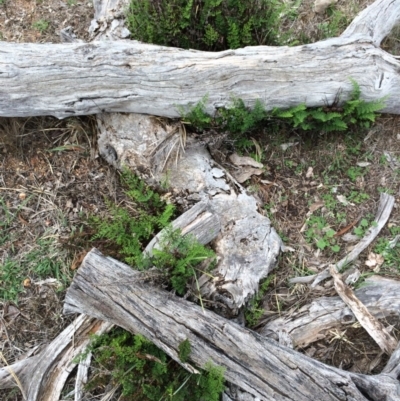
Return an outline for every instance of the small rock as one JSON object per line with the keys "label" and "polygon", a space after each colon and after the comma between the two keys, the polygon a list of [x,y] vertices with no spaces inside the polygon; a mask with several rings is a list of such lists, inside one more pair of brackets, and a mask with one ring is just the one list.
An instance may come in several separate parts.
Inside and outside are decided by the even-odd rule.
{"label": "small rock", "polygon": [[338,0],[316,0],[314,4],[314,11],[319,14],[323,14],[330,5],[337,3]]}

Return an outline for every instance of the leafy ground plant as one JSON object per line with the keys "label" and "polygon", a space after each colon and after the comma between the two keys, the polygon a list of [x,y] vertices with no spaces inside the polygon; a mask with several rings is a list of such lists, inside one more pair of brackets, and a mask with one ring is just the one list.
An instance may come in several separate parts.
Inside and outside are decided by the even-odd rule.
{"label": "leafy ground plant", "polygon": [[340,251],[340,247],[337,243],[337,241],[335,237],[336,231],[331,228],[323,217],[319,216],[311,216],[307,223],[307,229],[305,232],[305,237],[307,241],[312,244],[315,244],[317,248],[323,251],[327,248],[336,253]]}
{"label": "leafy ground plant", "polygon": [[125,262],[139,269],[144,269],[145,265],[142,254],[144,247],[155,234],[157,232],[168,225],[175,211],[175,207],[171,204],[167,204],[161,199],[160,195],[152,190],[147,186],[137,177],[125,169],[121,176],[121,184],[126,188],[125,192],[134,204],[129,208],[115,205],[111,201],[107,201],[110,215],[105,219],[95,216],[91,218],[90,222],[96,233],[92,239],[106,239],[113,247],[117,247]]}
{"label": "leafy ground plant", "polygon": [[40,239],[33,246],[31,251],[23,255],[23,258],[18,259],[14,259],[10,257],[0,263],[0,299],[5,300],[12,301],[17,303],[19,294],[24,290],[24,285],[29,286],[32,279],[34,281],[41,279],[53,278],[57,280],[57,288],[60,292],[68,283],[71,278],[71,274],[63,268],[64,264],[63,259],[64,255],[59,250],[55,242],[50,239]]}
{"label": "leafy ground plant", "polygon": [[[132,202],[129,208],[108,202],[110,216],[105,219],[94,217],[90,220],[92,227],[97,231],[92,240],[106,240],[111,247],[119,252],[127,263],[141,270],[155,267],[163,278],[177,294],[184,295],[189,284],[196,282],[198,288],[197,276],[210,270],[214,266],[215,254],[190,236],[182,236],[180,230],[174,230],[169,224],[175,210],[173,206],[164,202],[158,194],[126,169],[121,176],[122,183],[125,187],[125,193]],[[95,340],[90,349],[94,350],[97,363],[106,368],[107,374],[100,374],[94,377],[89,384],[89,388],[99,386],[110,371],[114,382],[121,385],[123,399],[148,400],[218,400],[223,389],[223,370],[211,364],[207,365],[200,375],[191,375],[153,344],[141,336],[134,336],[127,332],[119,329],[111,334],[103,335]],[[163,228],[165,229],[158,245],[150,254],[143,254],[145,246],[154,235]],[[190,344],[183,342],[180,348],[180,358],[185,361],[190,355]]]}
{"label": "leafy ground plant", "polygon": [[48,29],[50,24],[48,21],[42,19],[37,21],[31,26],[36,29],[42,33],[43,33]]}
{"label": "leafy ground plant", "polygon": [[233,99],[230,107],[218,109],[214,116],[210,116],[206,113],[205,106],[208,99],[206,95],[195,107],[183,114],[184,121],[201,130],[213,127],[230,133],[237,137],[256,130],[262,124],[268,124],[269,130],[284,125],[302,131],[311,131],[324,133],[346,131],[355,126],[368,129],[379,115],[375,113],[384,107],[384,98],[370,103],[360,99],[361,93],[358,83],[352,80],[353,90],[349,100],[345,101],[342,106],[333,105],[325,107],[308,108],[303,103],[290,109],[275,109],[270,112],[266,111],[260,100],[256,101],[252,109],[247,108],[242,99]]}
{"label": "leafy ground plant", "polygon": [[[109,246],[122,255],[125,262],[140,270],[148,269],[154,266],[165,278],[176,292],[182,296],[185,292],[188,281],[197,278],[197,273],[208,272],[214,266],[215,255],[213,251],[205,247],[191,236],[182,236],[180,230],[175,230],[168,226],[176,208],[171,204],[166,204],[159,195],[142,182],[142,181],[127,170],[122,173],[121,179],[126,188],[125,193],[135,203],[129,208],[114,205],[109,200],[108,205],[110,213],[108,218],[93,217],[90,222],[96,233],[92,239],[97,240],[101,239],[107,241]],[[158,248],[154,249],[151,255],[143,254],[144,248],[152,237],[163,228],[167,229],[162,237]]]}
{"label": "leafy ground plant", "polygon": [[275,280],[275,275],[269,275],[265,281],[261,284],[258,292],[249,303],[245,312],[245,317],[247,327],[252,327],[256,326],[265,311],[262,305],[264,296],[269,287]]}
{"label": "leafy ground plant", "polygon": [[24,283],[28,284],[30,280],[53,278],[57,279],[61,289],[62,284],[66,284],[69,279],[68,275],[62,267],[62,257],[55,241],[51,239],[43,239],[46,233],[34,243],[30,244],[30,248],[29,252],[22,252],[14,247],[13,244],[19,241],[13,230],[20,220],[20,214],[30,200],[30,196],[22,200],[18,205],[11,208],[7,204],[0,196],[0,246],[6,247],[9,243],[11,250],[5,258],[0,258],[0,299],[8,301],[18,302],[18,298],[20,294],[24,289]]}
{"label": "leafy ground plant", "polygon": [[172,286],[179,295],[185,295],[187,284],[193,277],[197,281],[197,273],[206,273],[211,270],[215,262],[215,254],[212,250],[205,247],[197,241],[194,237],[188,236],[182,236],[180,230],[173,230],[170,226],[161,240],[160,248],[154,249],[152,254],[148,259],[149,266],[155,266],[169,278]]}
{"label": "leafy ground plant", "polygon": [[381,255],[384,259],[383,268],[391,268],[399,274],[400,272],[400,245],[398,242],[398,237],[391,240],[385,238],[379,238],[376,243],[374,247],[374,253]]}
{"label": "leafy ground plant", "polygon": [[[121,400],[150,401],[160,401],[164,400],[177,401],[191,400],[196,401],[204,400],[211,401],[218,401],[224,388],[224,369],[208,362],[200,374],[192,374],[188,372],[152,343],[140,335],[133,335],[126,331],[118,328],[109,333],[95,337],[85,354],[81,355],[79,359],[84,359],[88,352],[92,351],[95,359],[96,373],[87,385],[89,391],[99,386],[103,386],[109,383],[111,378],[113,384],[119,384],[122,388]],[[190,356],[190,342],[186,340],[181,343],[180,350],[181,360],[186,361]]]}

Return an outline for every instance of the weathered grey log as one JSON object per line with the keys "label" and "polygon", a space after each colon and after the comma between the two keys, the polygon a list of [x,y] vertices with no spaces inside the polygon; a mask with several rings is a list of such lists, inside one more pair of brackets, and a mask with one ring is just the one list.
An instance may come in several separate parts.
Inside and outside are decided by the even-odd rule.
{"label": "weathered grey log", "polygon": [[[351,78],[360,83],[363,99],[371,101],[386,97],[386,106],[382,112],[400,113],[400,85],[399,60],[378,47],[383,38],[400,20],[400,0],[377,0],[374,6],[366,9],[359,15],[343,36],[307,45],[292,47],[276,47],[260,46],[214,53],[163,47],[127,41],[53,44],[38,44],[0,43],[0,116],[19,116],[52,115],[59,117],[93,114],[106,111],[115,112],[130,112],[172,117],[180,117],[179,106],[188,109],[208,94],[207,111],[212,114],[217,108],[230,106],[232,97],[242,98],[246,105],[251,106],[258,100],[262,101],[267,109],[275,107],[285,108],[303,103],[311,107],[332,103],[338,92],[342,91],[344,101],[352,90]],[[375,23],[378,14],[380,23]]]}
{"label": "weathered grey log", "polygon": [[[328,332],[336,328],[344,328],[357,322],[354,315],[339,297],[322,297],[315,300],[310,304],[304,306],[296,312],[292,311],[266,324],[259,333],[270,336],[273,333],[277,333],[281,330],[285,330],[291,338],[295,347],[303,348],[314,342],[326,337]],[[400,316],[400,282],[377,276],[369,277],[365,282],[365,286],[355,291],[357,297],[377,319],[383,319],[392,316]]]}
{"label": "weathered grey log", "polygon": [[84,351],[90,340],[89,334],[102,334],[110,328],[111,324],[107,322],[102,322],[87,316],[81,315],[72,323],[49,344],[36,355],[6,367],[0,369],[0,389],[12,388],[17,386],[15,379],[16,376],[22,388],[22,392],[26,401],[54,401],[58,400],[65,383],[76,364],[73,359]]}
{"label": "weathered grey log", "polygon": [[237,325],[207,310],[204,311],[199,307],[162,290],[144,284],[145,276],[120,262],[104,256],[96,250],[92,250],[85,258],[67,293],[64,308],[65,313],[85,313],[91,316],[114,323],[133,333],[141,333],[190,371],[196,369],[189,363],[182,364],[179,360],[179,344],[186,339],[190,341],[192,349],[189,361],[201,367],[210,360],[219,365],[226,367],[225,377],[246,391],[264,400],[284,401],[289,400],[350,401],[359,401],[398,400],[400,395],[400,383],[395,374],[397,367],[392,367],[387,373],[375,376],[366,376],[343,371],[320,363]]}

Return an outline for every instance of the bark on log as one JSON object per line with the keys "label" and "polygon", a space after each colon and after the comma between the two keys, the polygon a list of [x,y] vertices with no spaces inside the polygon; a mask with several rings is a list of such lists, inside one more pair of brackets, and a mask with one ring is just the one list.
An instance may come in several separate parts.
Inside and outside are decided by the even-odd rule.
{"label": "bark on log", "polygon": [[[184,95],[182,105],[192,105],[204,95],[201,90],[208,85],[213,85],[212,75],[216,74],[217,80],[226,79],[216,89],[222,93],[211,92],[209,111],[229,103],[231,94],[242,97],[249,106],[258,98],[266,101],[266,106],[290,106],[303,101],[310,105],[324,104],[334,99],[337,89],[343,86],[344,94],[350,90],[349,75],[361,84],[366,101],[379,98],[390,92],[395,95],[388,99],[386,111],[398,113],[399,76],[397,59],[378,49],[374,49],[399,19],[399,1],[377,1],[374,6],[361,14],[339,39],[294,49],[253,48],[211,55],[198,52],[189,51],[187,60],[183,51],[138,44],[122,46],[112,43],[113,49],[101,55],[102,49],[107,45],[67,45],[59,58],[53,53],[48,62],[46,53],[39,57],[38,52],[45,52],[48,47],[58,52],[64,45],[10,45],[18,51],[13,55],[9,45],[2,43],[0,47],[0,80],[1,86],[0,115],[23,115],[52,114],[60,117],[69,115],[90,114],[104,110],[113,111],[117,110],[128,111],[146,108],[145,112],[169,116],[177,116],[175,96]],[[336,377],[329,368],[328,379],[321,373],[325,380],[331,380],[332,387],[340,387],[339,396],[325,399],[368,399],[356,398],[362,393],[374,400],[381,399],[394,400],[399,392],[396,377],[399,370],[398,359],[392,358],[386,370],[389,376],[365,377],[339,372]],[[124,25],[113,20],[120,15],[120,5],[125,0],[97,1],[96,22],[92,24],[93,34],[98,30],[106,38],[124,37]],[[321,84],[316,84],[312,74],[322,74],[318,64],[335,69],[329,78],[334,82],[326,82],[327,76],[321,75],[326,93],[321,93]],[[161,76],[159,91],[165,96],[153,109],[140,105],[146,95],[151,102],[154,96],[159,97],[157,75]],[[268,98],[256,88],[262,82],[267,89],[273,87],[272,96]],[[163,70],[151,65],[153,57],[157,58],[159,50]],[[172,71],[167,71],[174,64],[182,68],[182,79]],[[195,92],[187,87],[185,80],[195,76]],[[43,391],[46,376],[42,375],[31,387],[40,386]],[[343,390],[356,391],[357,396],[345,398]],[[49,360],[42,372],[52,371],[54,365]],[[338,60],[322,61],[321,57],[334,57],[338,51]],[[246,81],[253,70],[257,73],[249,85]],[[364,64],[377,58],[376,64],[364,69]],[[73,67],[73,74],[60,77],[69,67]],[[302,60],[295,74],[289,70]],[[62,56],[73,57],[77,54],[76,60],[62,60]],[[143,57],[128,53],[143,50]],[[37,393],[31,400],[46,400]],[[351,69],[348,61],[343,58],[353,58],[354,65]],[[375,383],[384,384],[375,391],[371,386]],[[296,382],[292,371],[289,387]],[[309,91],[314,88],[319,92],[311,97]],[[293,60],[281,60],[286,56],[300,58]],[[249,53],[248,63],[240,58]],[[12,114],[19,107],[24,114]],[[130,66],[124,62],[137,62],[141,64]],[[30,86],[27,90],[21,90],[20,84]],[[277,370],[271,362],[267,370]],[[143,79],[152,87],[141,86]],[[195,61],[196,65],[188,67],[189,60]],[[278,87],[273,79],[279,79],[282,84]],[[61,384],[57,379],[52,382],[59,388]],[[92,72],[99,75],[95,77],[85,77]],[[83,80],[75,78],[83,71]],[[296,397],[273,399],[309,399]],[[294,94],[285,101],[285,97],[289,92]],[[108,84],[100,81],[105,81],[105,75],[109,76]],[[36,362],[29,362],[30,371]],[[305,365],[301,362],[298,368],[303,370]],[[32,63],[33,57],[37,58],[38,64]],[[109,66],[103,64],[115,58]],[[202,149],[195,155],[205,155]],[[86,78],[88,85],[80,86]],[[54,103],[60,92],[63,96]],[[220,71],[221,67],[227,66],[226,71]],[[47,356],[46,352],[41,354],[41,359]],[[285,360],[288,354],[278,357]],[[25,382],[33,378],[27,375]],[[122,116],[114,115],[116,121]],[[312,75],[306,70],[310,66]],[[61,92],[57,87],[61,81]],[[59,83],[51,81],[60,78]],[[70,85],[76,79],[76,86]],[[280,73],[276,68],[283,67]],[[335,385],[338,376],[340,383]],[[170,67],[164,62],[171,62]],[[348,68],[344,75],[343,68]]]}
{"label": "bark on log", "polygon": [[256,100],[261,100],[267,109],[275,107],[285,108],[303,103],[311,107],[333,103],[338,91],[343,90],[343,101],[347,98],[352,89],[350,77],[360,84],[363,98],[369,102],[387,96],[384,112],[400,114],[400,61],[378,47],[383,38],[400,20],[400,0],[377,0],[373,7],[368,7],[353,22],[342,36],[312,44],[294,47],[277,47],[259,46],[216,53],[177,49],[126,41],[54,44],[36,44],[0,43],[0,116],[20,116],[51,115],[62,117],[99,113],[104,111],[140,113],[171,117],[180,117],[178,105],[188,109],[208,94],[207,110],[211,115],[219,107],[229,107],[232,97],[242,98],[247,106],[253,106]]}
{"label": "bark on log", "polygon": [[395,373],[399,367],[391,366],[391,371],[375,376],[367,376],[343,371],[320,363],[237,325],[207,310],[203,311],[195,305],[157,288],[151,287],[142,282],[145,276],[122,263],[103,256],[97,250],[92,250],[85,258],[67,293],[64,309],[65,313],[81,312],[114,323],[129,331],[144,335],[186,368],[193,371],[193,366],[179,362],[179,344],[188,338],[193,349],[189,360],[199,366],[203,366],[210,359],[215,363],[226,367],[226,379],[236,384],[246,391],[264,400],[284,401],[291,400],[301,401],[318,399],[320,401],[376,401],[380,400],[395,401],[400,395],[400,383]]}

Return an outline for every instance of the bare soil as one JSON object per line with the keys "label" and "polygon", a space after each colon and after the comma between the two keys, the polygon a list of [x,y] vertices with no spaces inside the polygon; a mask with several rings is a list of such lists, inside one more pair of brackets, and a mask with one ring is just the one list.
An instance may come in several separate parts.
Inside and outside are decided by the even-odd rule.
{"label": "bare soil", "polygon": [[[0,299],[0,349],[8,365],[30,355],[57,336],[70,321],[62,315],[62,304],[66,287],[82,257],[93,245],[88,241],[92,234],[86,220],[92,215],[106,215],[105,198],[117,202],[126,201],[119,185],[118,173],[98,156],[96,145],[96,123],[93,117],[62,120],[45,117],[24,119],[0,119],[0,221],[8,219],[7,240],[0,244],[0,274],[6,260],[24,263],[25,269],[16,274],[13,281],[22,291],[14,301]],[[400,181],[400,116],[381,115],[371,129],[338,134],[304,133],[289,130],[276,132],[267,124],[254,137],[261,150],[260,156],[265,168],[265,173],[248,181],[245,186],[259,199],[261,210],[268,215],[287,246],[295,251],[282,254],[275,273],[274,284],[265,296],[265,312],[259,323],[297,309],[315,297],[336,295],[331,281],[313,290],[303,285],[289,286],[288,278],[318,272],[324,265],[340,260],[355,243],[344,240],[344,234],[353,233],[363,218],[372,225],[381,191],[390,192],[397,200],[388,225],[379,235],[380,241],[393,239],[400,231],[399,185]],[[12,42],[59,42],[59,30],[70,25],[80,39],[88,40],[87,29],[93,16],[93,3],[69,0],[17,1],[0,1],[0,39]],[[339,333],[329,332],[325,338],[302,351],[324,362],[345,369],[367,373],[378,373],[387,360],[362,327],[350,327]],[[301,18],[287,24],[296,32],[302,31],[312,40],[320,40],[324,22],[329,21],[329,16],[314,14],[311,1],[304,1],[297,12]],[[44,282],[32,265],[26,262],[26,257],[37,248],[58,263],[58,273],[45,278],[56,280]],[[335,243],[341,249],[335,253],[330,245],[321,250],[316,241],[330,228],[336,232]],[[350,17],[372,1],[345,2],[340,0],[337,7]],[[385,262],[378,273],[397,279],[400,275],[399,260]],[[377,249],[375,243],[361,255],[356,267],[366,276],[377,273],[365,264],[370,252]],[[396,29],[383,47],[394,54],[400,54],[400,34]],[[310,231],[310,219],[314,216],[326,221],[325,229]],[[18,391],[0,391],[0,398],[5,401],[21,399]],[[392,335],[400,337],[399,320],[384,323],[393,326]],[[52,241],[52,247],[45,252],[39,243],[43,238]],[[236,149],[254,156],[257,152],[256,146]],[[96,246],[108,253],[99,241]],[[396,247],[393,258],[400,253]]]}

